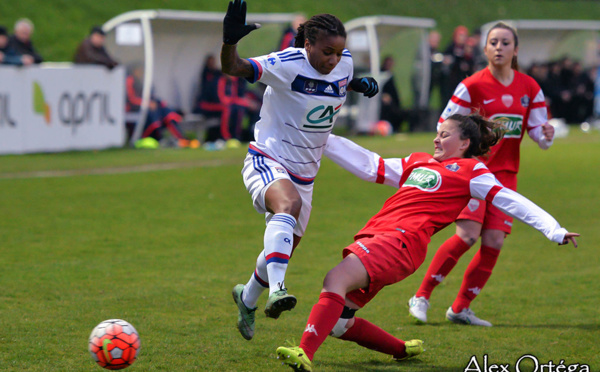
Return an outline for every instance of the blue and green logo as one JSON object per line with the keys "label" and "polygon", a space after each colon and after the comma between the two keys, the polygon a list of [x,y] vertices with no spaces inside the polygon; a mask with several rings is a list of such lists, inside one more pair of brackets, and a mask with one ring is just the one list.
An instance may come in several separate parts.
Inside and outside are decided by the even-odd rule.
{"label": "blue and green logo", "polygon": [[339,112],[342,105],[341,104],[335,108],[331,105],[326,106],[324,105],[320,105],[309,111],[305,119],[311,124],[305,124],[304,127],[314,129],[328,129],[332,127],[336,116]]}

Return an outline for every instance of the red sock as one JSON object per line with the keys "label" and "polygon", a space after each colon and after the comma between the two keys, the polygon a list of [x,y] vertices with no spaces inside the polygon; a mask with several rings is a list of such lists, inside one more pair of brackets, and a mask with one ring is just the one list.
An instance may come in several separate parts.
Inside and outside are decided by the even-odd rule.
{"label": "red sock", "polygon": [[480,292],[483,288],[491,275],[501,250],[482,245],[480,249],[476,254],[466,270],[462,284],[458,295],[452,306],[453,311],[457,313],[470,306],[470,304]]}
{"label": "red sock", "polygon": [[455,266],[459,258],[471,247],[466,243],[457,235],[454,235],[444,242],[437,251],[428,269],[424,279],[419,289],[416,294],[417,297],[423,297],[429,299],[434,288],[441,283],[441,282]]}
{"label": "red sock", "polygon": [[337,294],[329,292],[324,292],[320,294],[319,301],[313,307],[308,319],[306,328],[301,339],[300,346],[304,351],[311,361],[315,353],[330,333],[340,317],[342,313],[345,303],[344,298]]}
{"label": "red sock", "polygon": [[364,319],[355,317],[355,324],[345,332],[339,339],[356,342],[358,345],[387,354],[392,355],[397,358],[401,358],[406,356],[405,349],[405,342],[393,336],[377,326]]}

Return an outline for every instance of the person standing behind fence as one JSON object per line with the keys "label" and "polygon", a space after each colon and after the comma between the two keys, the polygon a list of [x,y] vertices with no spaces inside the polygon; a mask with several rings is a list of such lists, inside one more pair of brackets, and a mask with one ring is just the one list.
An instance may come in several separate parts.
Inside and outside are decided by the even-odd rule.
{"label": "person standing behind fence", "polygon": [[[526,131],[542,150],[548,149],[553,142],[554,130],[548,123],[544,94],[534,79],[518,71],[517,57],[518,49],[518,36],[516,30],[507,24],[500,22],[492,27],[488,33],[484,50],[488,60],[488,67],[463,80],[457,87],[439,120],[439,126],[450,116],[457,113],[465,115],[477,111],[492,120],[503,122],[505,134],[501,141],[493,147],[490,156],[481,160],[504,186],[512,190],[517,189],[517,173],[519,169],[520,145]],[[466,270],[460,290],[454,302],[446,311],[446,318],[453,323],[484,326],[492,326],[490,322],[477,318],[470,308],[470,304],[480,293],[490,277],[495,266],[506,236],[511,230],[513,219],[488,201],[472,199],[456,219],[456,234],[449,239],[438,249],[416,294],[409,301],[409,314],[419,322],[427,322],[427,311],[429,307],[429,299],[435,287],[440,284],[456,264],[460,257],[481,237],[481,246]]]}
{"label": "person standing behind fence", "polygon": [[80,43],[74,56],[74,63],[81,64],[97,64],[106,66],[107,68],[111,69],[118,65],[118,62],[113,59],[108,53],[105,48],[105,33],[100,26],[94,26],[91,30],[89,36]]}
{"label": "person standing behind fence", "polygon": [[0,26],[0,64],[11,65],[29,65],[34,62],[32,57],[28,55],[19,56],[11,49],[9,49],[9,38],[7,33],[7,29],[3,26]]}
{"label": "person standing behind fence", "polygon": [[257,258],[255,269],[246,285],[237,284],[231,293],[238,308],[238,329],[245,339],[250,340],[254,334],[256,303],[265,289],[269,288],[269,297],[264,311],[267,317],[277,319],[282,312],[294,309],[297,299],[288,293],[284,280],[290,257],[304,234],[310,216],[314,180],[318,171],[323,150],[341,107],[345,101],[347,88],[372,97],[378,92],[378,84],[373,78],[352,79],[353,71],[352,57],[345,47],[346,35],[343,23],[336,17],[330,14],[315,15],[299,27],[294,48],[249,59],[241,59],[237,52],[237,42],[260,25],[246,23],[247,1],[236,0],[229,3],[223,26],[223,43],[221,51],[221,64],[224,73],[267,85],[261,110],[261,120],[256,124],[255,141],[250,143],[242,172],[246,187],[251,195],[255,209],[265,217],[267,223],[264,235],[264,248]]}
{"label": "person standing behind fence", "polygon": [[38,64],[42,62],[43,58],[36,51],[31,40],[31,36],[34,31],[34,25],[29,19],[23,18],[15,22],[14,33],[9,39],[9,43],[8,48],[13,51],[16,56],[29,56],[25,58],[29,58],[33,59],[33,63]]}

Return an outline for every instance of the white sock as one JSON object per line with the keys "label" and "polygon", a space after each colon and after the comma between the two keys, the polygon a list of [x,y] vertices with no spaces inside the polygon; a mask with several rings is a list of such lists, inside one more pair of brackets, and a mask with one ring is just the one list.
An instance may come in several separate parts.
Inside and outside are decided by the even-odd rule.
{"label": "white sock", "polygon": [[269,294],[284,288],[284,280],[289,260],[293,247],[293,230],[296,224],[295,218],[291,215],[284,213],[279,213],[274,215],[267,224],[264,237],[264,253],[267,265],[267,269],[269,286]]}
{"label": "white sock", "polygon": [[242,296],[242,302],[249,308],[254,308],[260,296],[269,286],[266,280],[268,277],[265,258],[264,251],[262,251],[257,258],[256,269],[254,273],[251,276],[243,291]]}

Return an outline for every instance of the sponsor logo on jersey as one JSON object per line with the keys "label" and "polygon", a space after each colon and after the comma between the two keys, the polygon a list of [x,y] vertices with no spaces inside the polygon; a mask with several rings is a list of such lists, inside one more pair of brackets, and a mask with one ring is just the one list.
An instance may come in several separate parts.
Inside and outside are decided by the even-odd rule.
{"label": "sponsor logo on jersey", "polygon": [[276,172],[283,174],[287,173],[285,169],[280,167],[275,167],[273,168],[277,171]]}
{"label": "sponsor logo on jersey", "polygon": [[413,170],[405,182],[402,187],[415,187],[423,191],[432,192],[437,191],[440,187],[442,183],[442,179],[441,175],[437,171],[427,168],[420,167]]}
{"label": "sponsor logo on jersey", "polygon": [[526,108],[528,107],[530,102],[530,98],[526,95],[522,97],[521,98],[520,100],[522,107]]}
{"label": "sponsor logo on jersey", "polygon": [[453,172],[459,171],[460,167],[457,163],[453,163],[453,164],[446,165],[445,168]]}
{"label": "sponsor logo on jersey", "polygon": [[508,107],[512,106],[513,102],[513,96],[509,94],[506,94],[501,97],[501,99],[503,104],[507,107]]}
{"label": "sponsor logo on jersey", "polygon": [[504,127],[505,131],[504,138],[520,138],[522,134],[523,116],[519,115],[511,114],[498,114],[491,117],[490,119],[501,123]]}
{"label": "sponsor logo on jersey", "polygon": [[316,79],[300,75],[297,75],[292,83],[291,87],[292,91],[316,96],[323,96],[341,98],[346,96],[347,81],[347,77],[336,81],[331,81]]}
{"label": "sponsor logo on jersey", "polygon": [[495,99],[484,100],[483,103],[485,105],[486,105],[495,101],[497,99],[493,98]]}
{"label": "sponsor logo on jersey", "polygon": [[317,92],[317,82],[316,82],[313,80],[306,80],[304,84],[304,91],[307,93],[311,94]]}
{"label": "sponsor logo on jersey", "polygon": [[[320,105],[314,108],[307,113],[306,119],[311,125],[304,125],[304,127],[309,128],[328,128],[332,126],[336,115],[340,112],[341,104],[339,106],[335,107],[331,105]],[[315,124],[321,124],[319,125],[313,125]]]}

